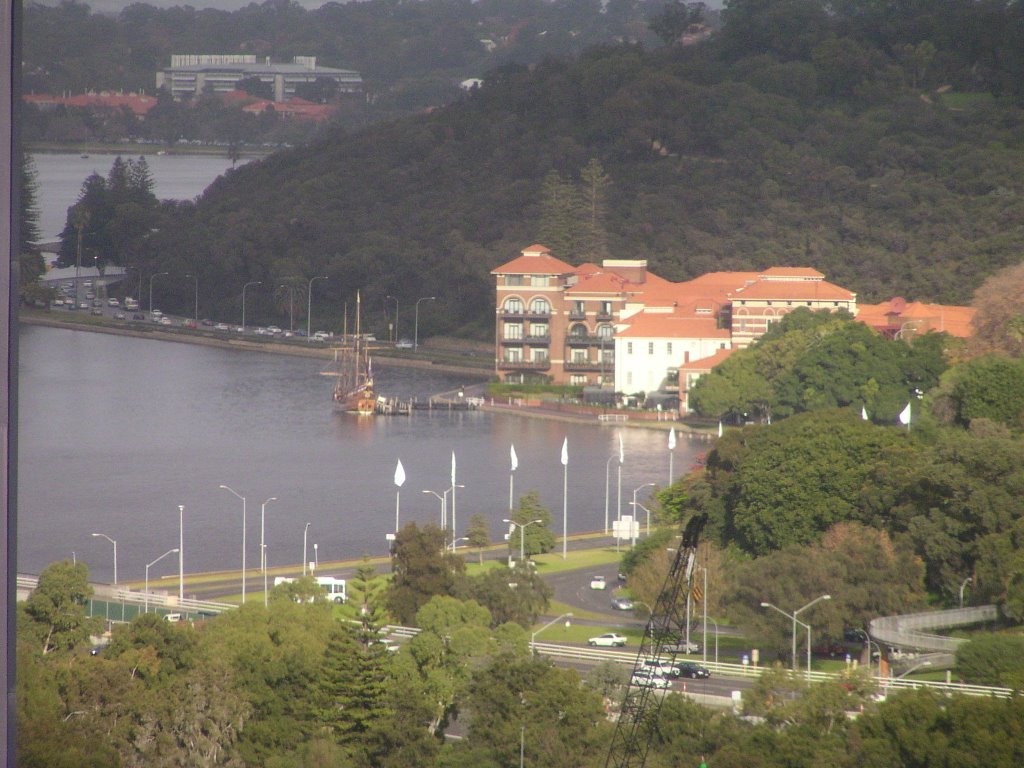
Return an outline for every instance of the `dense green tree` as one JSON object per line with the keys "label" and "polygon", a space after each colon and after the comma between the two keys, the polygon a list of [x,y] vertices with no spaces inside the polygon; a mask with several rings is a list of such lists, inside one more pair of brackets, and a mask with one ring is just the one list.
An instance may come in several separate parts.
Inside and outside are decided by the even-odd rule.
{"label": "dense green tree", "polygon": [[87,617],[86,604],[93,592],[88,583],[88,570],[86,564],[61,561],[48,566],[40,573],[38,585],[23,605],[23,611],[26,621],[20,623],[19,630],[36,643],[39,650],[43,655],[57,651],[70,651],[87,642],[91,633],[97,632],[102,624],[98,619]]}
{"label": "dense green tree", "polygon": [[432,524],[422,528],[413,523],[406,526],[397,534],[392,551],[392,564],[393,578],[387,598],[388,608],[401,624],[410,624],[414,621],[417,613],[433,596],[452,595],[457,582],[464,572],[465,566],[463,559],[447,551],[444,532]]}
{"label": "dense green tree", "polygon": [[483,549],[490,545],[490,532],[486,517],[481,513],[475,513],[470,517],[467,532],[467,542],[468,546],[477,548],[479,561],[482,565],[483,561]]}
{"label": "dense green tree", "polygon": [[[541,503],[539,494],[532,490],[520,497],[518,504],[511,514],[511,520],[518,524],[510,532],[508,540],[509,548],[514,557],[518,558],[521,542],[526,557],[551,551],[555,545],[555,535],[550,529],[552,518],[550,511]],[[530,524],[535,519],[538,523]]]}
{"label": "dense green tree", "polygon": [[1024,689],[1024,636],[1005,634],[977,635],[959,647],[956,654],[956,671],[966,681],[974,684],[1010,687],[1019,690]]}
{"label": "dense green tree", "polygon": [[501,566],[464,580],[461,591],[465,593],[465,597],[475,600],[488,609],[495,626],[512,621],[524,627],[530,627],[548,607],[553,591],[544,579],[531,567],[517,566],[514,570]]}

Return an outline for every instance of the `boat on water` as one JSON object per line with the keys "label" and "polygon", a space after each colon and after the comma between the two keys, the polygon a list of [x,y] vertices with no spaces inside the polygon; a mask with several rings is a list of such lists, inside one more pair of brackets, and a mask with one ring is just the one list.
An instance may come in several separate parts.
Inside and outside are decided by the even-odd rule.
{"label": "boat on water", "polygon": [[360,296],[357,291],[356,306],[356,333],[351,337],[346,336],[342,345],[334,348],[334,366],[324,373],[335,377],[335,385],[332,397],[335,410],[362,415],[372,415],[376,412],[377,398],[374,388],[371,359],[367,340],[362,335],[360,325]]}

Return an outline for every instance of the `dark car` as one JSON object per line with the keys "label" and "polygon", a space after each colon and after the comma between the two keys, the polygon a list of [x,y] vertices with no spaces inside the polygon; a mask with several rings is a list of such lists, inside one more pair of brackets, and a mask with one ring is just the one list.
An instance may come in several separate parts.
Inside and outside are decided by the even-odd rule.
{"label": "dark car", "polygon": [[137,321],[144,321],[145,319],[144,315],[143,315],[139,313],[136,313],[132,315],[132,320]]}
{"label": "dark car", "polygon": [[679,664],[680,676],[695,679],[703,679],[710,678],[710,671],[706,668],[697,664],[689,662],[683,662]]}

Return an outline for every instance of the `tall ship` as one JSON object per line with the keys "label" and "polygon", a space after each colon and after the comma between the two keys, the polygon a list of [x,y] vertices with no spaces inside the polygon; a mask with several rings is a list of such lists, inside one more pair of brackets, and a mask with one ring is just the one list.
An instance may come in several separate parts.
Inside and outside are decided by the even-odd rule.
{"label": "tall ship", "polygon": [[371,415],[375,413],[377,402],[373,381],[372,368],[368,343],[363,337],[360,324],[361,298],[357,291],[355,320],[356,324],[354,337],[347,337],[343,345],[335,348],[334,368],[323,373],[335,376],[335,385],[332,398],[335,410],[363,415]]}

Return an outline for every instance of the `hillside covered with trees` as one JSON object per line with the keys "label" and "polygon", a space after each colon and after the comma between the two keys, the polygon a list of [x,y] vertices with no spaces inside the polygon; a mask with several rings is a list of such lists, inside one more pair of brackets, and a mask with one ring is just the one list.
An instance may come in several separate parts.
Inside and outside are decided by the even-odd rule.
{"label": "hillside covered with trees", "polygon": [[[286,151],[234,171],[213,185],[198,202],[151,208],[145,248],[130,242],[110,252],[110,260],[153,271],[201,275],[201,314],[234,312],[243,282],[260,279],[267,292],[256,311],[265,318],[282,317],[268,293],[286,277],[327,275],[322,302],[339,326],[344,304],[360,289],[369,312],[389,294],[407,307],[421,295],[439,296],[423,308],[421,331],[491,335],[492,287],[489,271],[544,235],[559,243],[554,255],[574,263],[604,255],[648,259],[651,270],[675,281],[712,270],[794,265],[815,267],[868,302],[893,296],[965,304],[986,275],[1019,260],[1024,238],[1024,139],[1019,50],[1021,4],[950,2],[902,5],[805,1],[773,4],[736,0],[723,13],[724,29],[704,44],[651,49],[625,44],[590,49],[578,58],[552,57],[532,68],[512,64],[490,71],[482,88],[444,109],[350,134],[340,132],[308,147]],[[186,306],[190,298],[184,281],[165,281],[159,306]],[[598,160],[600,186],[581,181],[581,172]],[[566,188],[598,204],[563,206]],[[576,236],[596,223],[600,238]]]}

